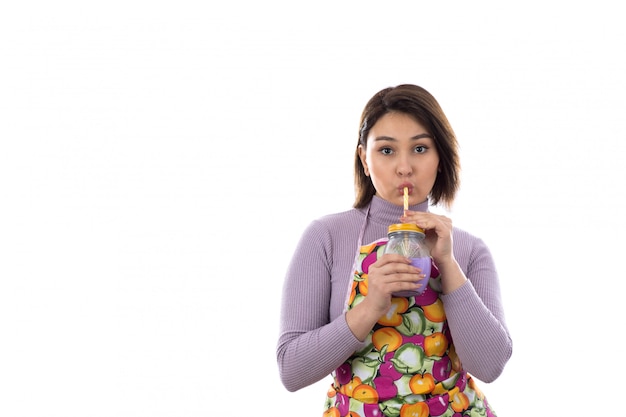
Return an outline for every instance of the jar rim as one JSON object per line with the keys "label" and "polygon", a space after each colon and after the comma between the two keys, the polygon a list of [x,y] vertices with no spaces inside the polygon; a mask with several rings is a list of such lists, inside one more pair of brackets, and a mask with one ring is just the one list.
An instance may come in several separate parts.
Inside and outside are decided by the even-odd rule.
{"label": "jar rim", "polygon": [[388,228],[388,233],[396,232],[401,231],[406,231],[415,232],[419,233],[424,234],[424,230],[416,225],[417,224],[407,223],[399,223],[395,224],[391,224]]}

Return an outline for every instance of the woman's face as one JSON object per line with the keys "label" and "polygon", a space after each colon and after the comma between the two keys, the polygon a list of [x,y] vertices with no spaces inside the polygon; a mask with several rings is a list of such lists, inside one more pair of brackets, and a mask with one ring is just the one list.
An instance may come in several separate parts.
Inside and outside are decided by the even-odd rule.
{"label": "woman's face", "polygon": [[418,204],[426,200],[434,185],[438,170],[439,158],[433,139],[420,123],[416,122],[411,116],[398,112],[393,112],[383,115],[370,130],[367,139],[367,150],[359,145],[359,155],[365,169],[365,173],[370,177],[378,196],[394,204],[403,205],[404,201],[404,187],[408,188],[410,205]]}

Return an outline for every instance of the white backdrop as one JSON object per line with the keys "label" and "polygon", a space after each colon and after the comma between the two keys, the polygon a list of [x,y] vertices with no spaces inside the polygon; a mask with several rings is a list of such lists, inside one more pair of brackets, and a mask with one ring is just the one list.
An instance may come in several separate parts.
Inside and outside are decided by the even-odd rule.
{"label": "white backdrop", "polygon": [[340,2],[153,2],[134,0],[100,3],[61,0],[13,2],[0,7],[0,281],[0,416],[177,416],[319,416],[329,379],[293,394],[280,385],[275,359],[281,285],[290,255],[304,227],[317,216],[350,208],[353,200],[352,164],[360,111],[370,96],[381,88],[407,82],[422,85],[437,97],[460,139],[463,170],[461,193],[449,214],[457,225],[483,238],[491,248],[500,273],[507,320],[514,339],[514,355],[500,380],[481,386],[501,416],[552,416],[574,411],[616,416],[624,368],[622,345],[616,340],[624,315],[620,308],[623,250],[619,240],[624,229],[624,114],[626,110],[626,33],[617,4],[571,2],[361,2],[346,7]]}

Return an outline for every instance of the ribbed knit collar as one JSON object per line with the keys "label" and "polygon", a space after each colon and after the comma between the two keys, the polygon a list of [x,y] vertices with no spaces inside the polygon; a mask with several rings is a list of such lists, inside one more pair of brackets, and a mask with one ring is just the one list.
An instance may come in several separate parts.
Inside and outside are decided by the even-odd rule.
{"label": "ribbed knit collar", "polygon": [[[382,224],[387,225],[401,222],[399,218],[403,215],[403,207],[389,202],[375,195],[372,200],[369,215],[370,220]],[[410,211],[419,211],[428,212],[429,204],[428,200],[416,205],[409,206]]]}

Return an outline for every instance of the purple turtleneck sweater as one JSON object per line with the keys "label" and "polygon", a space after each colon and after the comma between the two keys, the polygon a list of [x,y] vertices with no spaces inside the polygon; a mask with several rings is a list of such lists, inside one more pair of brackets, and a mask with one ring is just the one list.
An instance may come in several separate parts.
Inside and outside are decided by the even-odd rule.
{"label": "purple turtleneck sweater", "polygon": [[[353,267],[358,248],[359,233],[365,224],[362,245],[387,236],[388,225],[399,222],[404,209],[374,195],[366,222],[366,209],[354,209],[325,216],[312,222],[304,232],[297,246],[287,272],[283,288],[279,338],[277,346],[277,358],[281,381],[289,391],[295,391],[317,382],[327,376],[364,345],[353,334],[347,324],[344,311],[347,293],[353,279]],[[453,247],[455,258],[468,279],[464,285],[449,294],[441,295],[455,348],[465,370],[480,380],[490,383],[499,376],[512,353],[512,342],[505,322],[497,273],[490,251],[482,240],[455,227],[453,231]],[[414,211],[428,211],[428,201],[409,208]]]}

